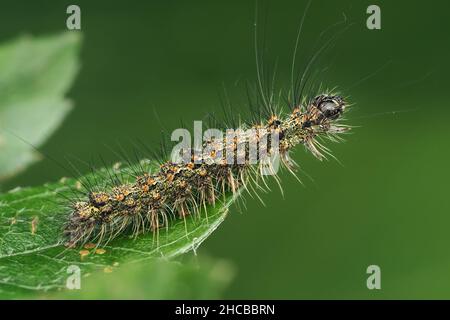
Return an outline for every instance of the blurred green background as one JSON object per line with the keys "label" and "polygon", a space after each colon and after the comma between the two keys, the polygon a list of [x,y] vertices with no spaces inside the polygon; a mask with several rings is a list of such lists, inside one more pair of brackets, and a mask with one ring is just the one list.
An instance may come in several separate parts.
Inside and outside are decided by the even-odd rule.
{"label": "blurred green background", "polygon": [[[294,156],[305,172],[301,175],[303,186],[286,173],[282,174],[285,194],[284,199],[273,182],[274,192],[262,196],[266,206],[248,197],[245,208],[240,214],[234,207],[229,218],[201,247],[198,254],[232,261],[237,275],[223,295],[227,298],[450,298],[450,206],[448,201],[449,161],[449,106],[447,94],[449,55],[448,29],[450,4],[446,1],[419,2],[401,1],[313,1],[306,20],[298,65],[304,65],[321,31],[345,17],[354,24],[314,68],[331,67],[318,78],[328,87],[337,86],[355,105],[348,115],[348,123],[357,126],[342,144],[328,144],[342,165],[334,160],[319,162],[301,149]],[[181,119],[187,123],[202,119],[206,112],[221,109],[219,96],[223,85],[229,90],[230,99],[238,103],[245,100],[244,79],[254,79],[255,71],[253,40],[254,1],[46,1],[2,0],[0,14],[0,42],[25,33],[39,35],[65,30],[66,6],[77,3],[81,8],[83,38],[82,69],[69,95],[76,107],[42,150],[62,163],[67,156],[73,155],[82,160],[97,162],[99,154],[108,161],[118,160],[107,146],[114,148],[119,143],[131,151],[131,142],[141,139],[156,147],[161,127],[154,112],[169,131],[178,127]],[[296,31],[307,1],[261,1],[260,8],[266,19],[267,62],[279,61],[278,79],[281,86],[289,81],[289,70]],[[49,159],[44,159],[9,182],[6,187],[37,185],[69,175]],[[382,29],[374,31],[366,29],[366,7],[371,4],[379,4],[382,15]],[[382,274],[382,290],[368,290],[366,268],[371,264],[380,265]]]}

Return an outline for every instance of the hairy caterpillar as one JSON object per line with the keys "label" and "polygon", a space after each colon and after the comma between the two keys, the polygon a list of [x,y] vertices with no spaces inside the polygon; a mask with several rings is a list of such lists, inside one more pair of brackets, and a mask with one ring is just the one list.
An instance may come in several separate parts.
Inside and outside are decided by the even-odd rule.
{"label": "hairy caterpillar", "polygon": [[[122,184],[116,183],[107,191],[88,191],[87,200],[75,202],[68,222],[64,231],[69,246],[80,244],[97,238],[99,243],[114,238],[131,226],[136,234],[148,231],[156,231],[169,223],[169,219],[174,216],[182,219],[207,204],[214,204],[217,198],[230,191],[234,194],[241,188],[247,188],[248,181],[256,181],[260,176],[261,158],[256,166],[249,163],[249,148],[245,146],[249,138],[259,145],[265,137],[257,135],[250,137],[238,136],[246,134],[241,130],[232,142],[213,139],[204,143],[204,150],[214,150],[207,153],[193,154],[190,162],[174,163],[170,161],[162,163],[158,172],[151,174],[144,170],[136,175],[135,182]],[[267,135],[276,131],[279,138],[279,150],[269,145],[266,149],[268,156],[279,153],[281,163],[291,171],[295,164],[289,157],[288,152],[294,147],[302,143],[315,157],[322,158],[327,149],[317,141],[318,137],[335,137],[348,130],[348,127],[339,123],[346,106],[344,99],[338,95],[322,94],[309,101],[295,107],[287,114],[271,114],[265,123],[250,124],[246,127],[264,129]],[[235,157],[231,164],[224,161],[227,152],[240,156],[245,160],[239,163]],[[218,150],[221,155],[220,161],[212,161]]]}
{"label": "hairy caterpillar", "polygon": [[[134,234],[150,231],[157,233],[160,228],[167,225],[172,218],[184,219],[189,215],[197,215],[206,204],[215,204],[217,199],[230,192],[235,195],[242,189],[249,191],[253,183],[261,188],[257,181],[265,181],[261,172],[267,157],[279,156],[282,165],[295,175],[293,170],[296,165],[289,156],[289,151],[299,145],[303,145],[316,157],[320,159],[324,157],[324,153],[330,154],[328,149],[319,142],[320,138],[328,138],[334,141],[341,139],[339,135],[351,128],[340,123],[347,104],[344,98],[334,93],[321,93],[314,96],[303,94],[310,77],[310,68],[321,52],[330,46],[337,37],[332,37],[314,53],[300,76],[295,79],[294,74],[295,59],[301,31],[310,2],[308,2],[298,32],[293,56],[291,72],[291,88],[285,102],[275,101],[272,86],[265,82],[264,72],[259,65],[256,26],[255,20],[255,42],[258,85],[256,91],[256,100],[250,99],[250,108],[255,116],[250,122],[236,125],[233,117],[231,126],[237,129],[234,137],[208,139],[203,143],[201,151],[189,149],[184,151],[183,162],[163,161],[158,171],[153,173],[138,165],[132,182],[126,182],[115,176],[111,180],[110,187],[100,190],[94,190],[89,188],[84,200],[74,202],[71,207],[71,213],[64,230],[66,245],[71,246],[97,240],[99,244],[114,238],[130,227]],[[256,155],[256,160],[248,143],[252,143],[265,152]],[[266,142],[267,138],[275,134],[277,138],[276,146],[272,141]],[[269,169],[278,182],[276,173],[269,162]],[[308,92],[312,91],[314,86],[310,83]],[[249,130],[255,129],[254,134],[248,134]]]}

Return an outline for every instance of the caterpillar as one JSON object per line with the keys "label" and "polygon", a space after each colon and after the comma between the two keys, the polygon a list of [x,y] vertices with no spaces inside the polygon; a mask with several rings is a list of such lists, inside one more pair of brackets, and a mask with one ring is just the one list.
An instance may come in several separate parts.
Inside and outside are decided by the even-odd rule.
{"label": "caterpillar", "polygon": [[[108,190],[87,192],[86,199],[74,202],[64,232],[67,246],[73,246],[96,240],[100,243],[113,239],[131,227],[136,235],[145,232],[154,232],[167,225],[171,218],[185,219],[189,215],[194,215],[207,204],[215,205],[217,199],[227,193],[237,194],[240,189],[247,189],[250,184],[263,177],[261,173],[264,158],[258,153],[256,157],[256,163],[251,161],[251,150],[249,142],[264,149],[265,157],[277,156],[281,160],[281,164],[293,173],[296,165],[289,155],[289,151],[299,145],[304,145],[315,157],[322,159],[329,150],[319,142],[320,138],[325,137],[335,140],[341,134],[349,130],[349,126],[340,123],[347,104],[343,97],[330,93],[324,93],[290,108],[289,112],[276,112],[271,107],[267,114],[266,120],[241,125],[232,138],[213,138],[204,142],[201,151],[192,149],[183,150],[184,161],[178,162],[170,161],[162,162],[158,171],[153,173],[143,169],[135,175],[135,181],[128,183],[115,182]],[[277,137],[277,145],[267,138],[272,135]]]}
{"label": "caterpillar", "polygon": [[[264,176],[268,171],[281,187],[274,159],[295,176],[296,164],[289,155],[290,151],[299,145],[304,145],[317,159],[323,159],[327,154],[332,156],[328,148],[319,141],[324,137],[337,142],[351,127],[342,123],[344,113],[349,105],[344,97],[336,93],[327,91],[312,95],[313,87],[311,80],[310,68],[321,53],[337,39],[337,34],[325,42],[312,56],[300,76],[294,77],[295,61],[300,35],[305,17],[311,1],[306,6],[298,31],[292,60],[291,75],[291,88],[284,99],[274,99],[273,78],[267,77],[260,63],[258,52],[257,19],[257,8],[255,18],[255,48],[258,86],[249,92],[249,106],[253,116],[252,120],[244,123],[237,123],[234,114],[226,117],[229,127],[235,128],[233,135],[210,137],[199,146],[182,148],[169,160],[162,160],[158,170],[153,171],[138,165],[134,173],[132,181],[125,181],[113,175],[107,187],[94,189],[87,186],[84,198],[71,204],[69,217],[63,231],[66,245],[70,247],[92,241],[103,243],[115,238],[131,228],[134,236],[146,232],[153,232],[157,234],[160,228],[168,226],[170,219],[185,219],[190,215],[194,217],[200,214],[200,210],[208,205],[215,205],[217,200],[230,193],[237,197],[242,189],[258,195],[257,189],[265,189],[259,184],[261,180],[267,188]],[[306,85],[310,81],[309,90]],[[303,95],[305,89],[309,92]]]}

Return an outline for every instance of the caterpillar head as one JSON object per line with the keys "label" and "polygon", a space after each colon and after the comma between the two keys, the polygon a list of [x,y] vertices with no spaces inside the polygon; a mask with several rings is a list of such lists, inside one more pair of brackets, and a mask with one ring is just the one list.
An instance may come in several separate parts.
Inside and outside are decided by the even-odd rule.
{"label": "caterpillar head", "polygon": [[323,94],[318,96],[314,99],[312,103],[322,114],[324,118],[331,120],[335,120],[339,118],[345,110],[345,102],[343,98],[339,96],[335,95],[327,95]]}

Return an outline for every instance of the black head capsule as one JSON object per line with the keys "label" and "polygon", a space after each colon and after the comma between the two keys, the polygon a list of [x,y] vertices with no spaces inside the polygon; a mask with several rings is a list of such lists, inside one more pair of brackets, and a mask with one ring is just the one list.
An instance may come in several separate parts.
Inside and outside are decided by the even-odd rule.
{"label": "black head capsule", "polygon": [[338,119],[340,115],[344,112],[345,107],[345,103],[343,98],[339,96],[319,95],[314,99],[313,104],[319,110],[320,110],[324,117],[330,120],[334,120]]}

